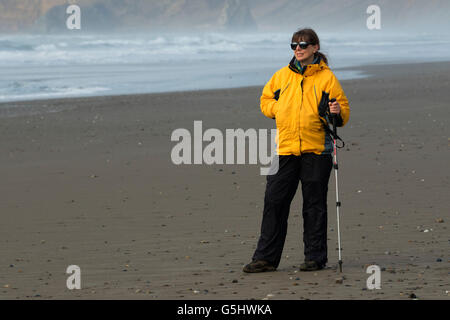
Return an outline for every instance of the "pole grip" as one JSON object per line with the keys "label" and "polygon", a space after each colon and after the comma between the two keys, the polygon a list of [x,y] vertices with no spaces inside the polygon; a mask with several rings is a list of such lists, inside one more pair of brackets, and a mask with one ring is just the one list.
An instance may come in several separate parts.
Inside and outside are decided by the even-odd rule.
{"label": "pole grip", "polygon": [[[336,138],[337,135],[337,129],[336,122],[337,114],[333,113],[330,112],[331,117],[332,119],[333,129],[333,133]],[[337,99],[333,98],[329,100],[330,103],[334,103],[336,100]]]}

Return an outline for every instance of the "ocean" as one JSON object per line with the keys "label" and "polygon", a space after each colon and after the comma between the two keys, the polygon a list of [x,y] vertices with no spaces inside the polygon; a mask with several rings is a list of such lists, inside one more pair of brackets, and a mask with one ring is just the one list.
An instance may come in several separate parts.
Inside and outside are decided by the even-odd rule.
{"label": "ocean", "polygon": [[[236,34],[228,33],[168,34],[146,34],[142,33],[107,35],[74,33],[61,35],[0,35],[0,102],[56,98],[146,93],[252,86],[265,84],[274,72],[287,64],[293,55],[289,45],[291,33],[281,33]],[[363,34],[321,33],[321,49],[329,58],[330,66],[340,80],[367,77],[364,73],[357,70],[357,66],[396,63],[417,63],[431,61],[450,61],[450,35],[422,34],[384,34],[378,31]],[[354,70],[339,70],[347,67],[355,67]]]}

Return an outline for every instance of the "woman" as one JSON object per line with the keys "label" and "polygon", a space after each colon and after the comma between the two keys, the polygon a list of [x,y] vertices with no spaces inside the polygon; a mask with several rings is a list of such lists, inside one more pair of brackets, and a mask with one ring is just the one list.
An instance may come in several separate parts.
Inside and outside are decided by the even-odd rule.
{"label": "woman", "polygon": [[301,29],[293,34],[291,46],[294,56],[288,65],[276,72],[265,86],[261,98],[261,110],[265,116],[276,119],[278,144],[277,151],[279,158],[279,169],[276,174],[267,176],[261,234],[251,263],[244,267],[244,272],[263,272],[276,270],[280,262],[287,231],[287,224],[290,206],[300,180],[302,189],[304,229],[303,236],[305,261],[299,268],[303,271],[311,271],[323,269],[327,262],[327,199],[328,183],[332,167],[332,155],[333,147],[332,140],[325,130],[324,122],[326,119],[320,116],[318,108],[323,96],[329,95],[329,100],[336,98],[335,102],[328,104],[330,113],[336,114],[338,127],[347,124],[350,112],[348,101],[337,79],[328,66],[327,58],[320,51],[320,43],[317,34],[311,29]]}

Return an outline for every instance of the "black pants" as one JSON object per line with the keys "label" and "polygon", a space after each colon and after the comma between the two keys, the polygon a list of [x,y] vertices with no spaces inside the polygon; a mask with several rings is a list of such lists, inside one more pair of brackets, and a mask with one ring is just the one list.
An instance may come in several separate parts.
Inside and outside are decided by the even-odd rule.
{"label": "black pants", "polygon": [[263,216],[260,236],[256,250],[253,256],[253,260],[266,260],[278,268],[281,258],[287,232],[287,224],[291,202],[295,195],[300,180],[302,185],[303,205],[302,211],[304,226],[303,239],[305,260],[314,261],[324,265],[327,261],[327,198],[328,184],[332,166],[332,155],[318,155],[310,153],[299,156],[279,156],[279,169],[276,174],[267,176],[267,182],[265,194]]}

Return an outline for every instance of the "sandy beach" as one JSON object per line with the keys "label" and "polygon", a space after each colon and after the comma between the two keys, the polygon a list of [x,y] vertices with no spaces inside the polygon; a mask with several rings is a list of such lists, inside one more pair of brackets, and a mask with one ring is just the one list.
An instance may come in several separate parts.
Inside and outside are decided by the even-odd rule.
{"label": "sandy beach", "polygon": [[[450,135],[450,62],[407,65],[369,66],[358,68],[371,76],[364,79],[341,81],[350,103],[351,113],[349,124],[339,132],[347,146],[339,151],[343,275],[337,271],[337,244],[334,175],[330,178],[328,210],[329,265],[325,270],[308,273],[297,271],[303,260],[301,193],[297,192],[291,207],[288,233],[281,263],[276,273],[244,274],[241,269],[251,258],[259,235],[266,178],[259,174],[260,165],[173,165],[170,156],[174,143],[169,139],[176,128],[185,128],[192,132],[194,120],[202,120],[204,129],[274,129],[274,121],[264,117],[258,106],[262,87],[139,95],[65,99],[0,104],[1,151],[0,156],[0,213],[0,299],[264,299],[269,294],[269,299],[410,299],[412,293],[419,299],[449,299],[450,281],[449,231],[450,211],[449,191]],[[68,265],[78,265],[81,269],[81,290],[69,290],[66,286]],[[381,290],[368,290],[366,267],[377,264],[381,269]]]}

